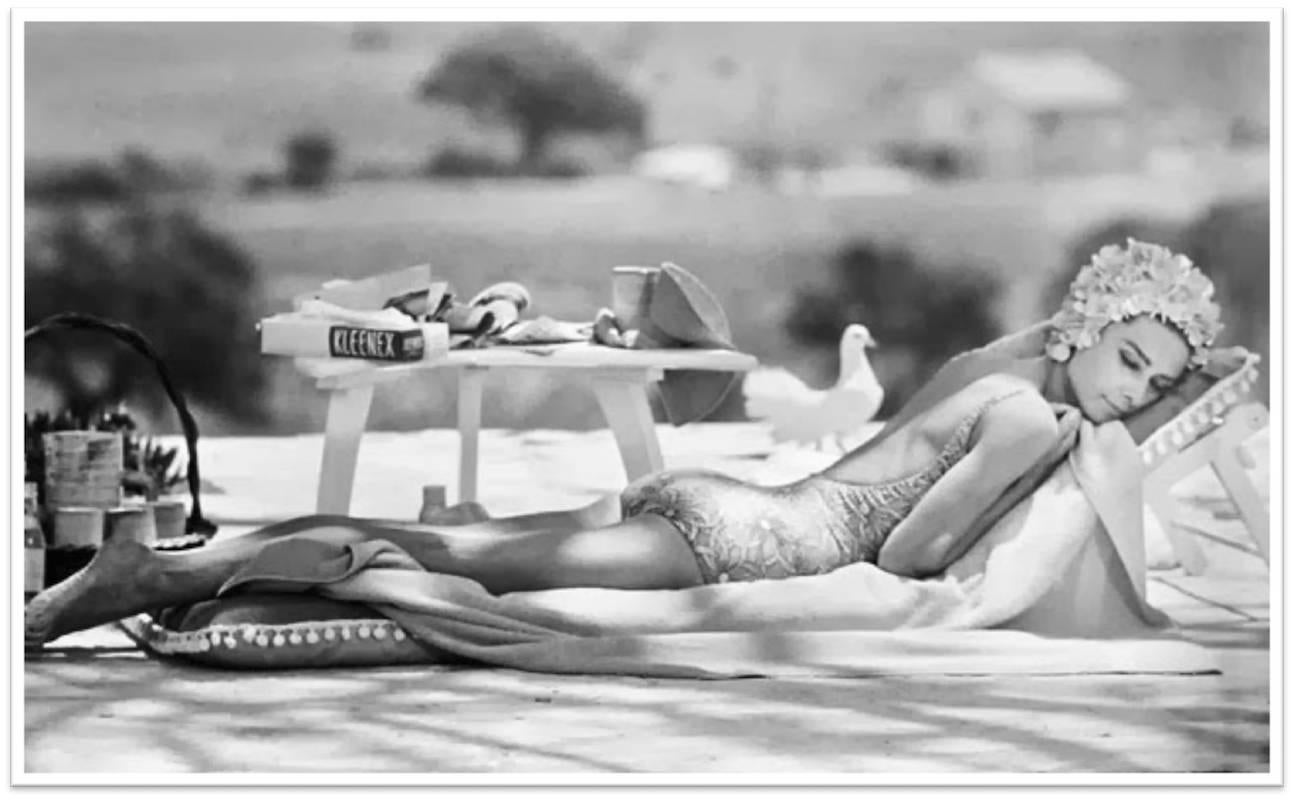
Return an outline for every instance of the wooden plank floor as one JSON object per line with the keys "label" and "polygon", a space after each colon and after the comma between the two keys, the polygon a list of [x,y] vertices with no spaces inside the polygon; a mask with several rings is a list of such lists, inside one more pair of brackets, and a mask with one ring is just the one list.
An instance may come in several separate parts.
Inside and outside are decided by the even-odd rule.
{"label": "wooden plank floor", "polygon": [[[25,770],[44,773],[235,772],[661,772],[764,773],[1269,771],[1268,575],[1215,486],[1203,479],[1187,487],[1185,521],[1204,530],[1210,574],[1190,578],[1173,569],[1151,574],[1151,598],[1218,655],[1223,673],[1203,676],[931,677],[858,680],[744,680],[712,682],[533,674],[495,669],[404,668],[233,674],[148,661],[111,627],[65,638],[25,667]],[[578,503],[615,488],[617,461],[608,434],[487,432],[483,439],[483,501],[500,514]],[[213,517],[246,522],[310,510],[283,501],[310,502],[318,461],[318,436],[274,440],[215,440],[203,443],[204,474],[226,493],[209,496]],[[456,447],[452,434],[433,431],[405,435],[377,434],[364,441],[355,514],[411,517],[423,482],[452,485]],[[752,477],[801,463],[774,464],[745,426],[702,425],[681,432],[662,428],[662,446],[670,465],[707,464]],[[221,536],[246,528],[225,522]]]}

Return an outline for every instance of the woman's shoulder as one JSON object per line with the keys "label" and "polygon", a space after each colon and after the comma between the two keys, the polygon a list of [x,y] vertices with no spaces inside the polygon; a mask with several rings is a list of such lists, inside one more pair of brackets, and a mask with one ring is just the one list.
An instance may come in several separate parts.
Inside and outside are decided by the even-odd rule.
{"label": "woman's shoulder", "polygon": [[991,374],[977,381],[983,410],[983,420],[985,427],[993,427],[1017,440],[1037,436],[1054,436],[1059,430],[1055,409],[1042,393],[1037,385],[1019,376],[1010,374]]}
{"label": "woman's shoulder", "polygon": [[953,398],[957,401],[955,413],[965,415],[974,414],[981,417],[986,424],[995,427],[1014,430],[1019,435],[1035,435],[1052,433],[1058,430],[1055,411],[1035,383],[1020,376],[1008,373],[994,373],[982,377],[969,384]]}

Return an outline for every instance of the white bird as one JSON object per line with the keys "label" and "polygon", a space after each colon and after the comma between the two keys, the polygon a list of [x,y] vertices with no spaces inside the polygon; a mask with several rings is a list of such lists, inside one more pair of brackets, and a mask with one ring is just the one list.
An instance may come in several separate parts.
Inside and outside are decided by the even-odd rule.
{"label": "white bird", "polygon": [[842,436],[856,431],[875,417],[884,399],[884,390],[877,379],[864,350],[877,345],[866,326],[852,323],[845,328],[840,345],[841,373],[835,385],[825,390],[814,389],[783,368],[762,368],[748,373],[743,383],[746,416],[771,423],[774,442],[814,443],[820,449],[824,439],[830,436],[843,451]]}

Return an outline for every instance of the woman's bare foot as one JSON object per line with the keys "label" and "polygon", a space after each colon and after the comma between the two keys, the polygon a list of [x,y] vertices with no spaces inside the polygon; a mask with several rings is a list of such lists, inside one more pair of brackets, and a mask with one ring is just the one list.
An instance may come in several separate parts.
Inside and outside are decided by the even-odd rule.
{"label": "woman's bare foot", "polygon": [[87,629],[123,618],[151,604],[146,601],[147,588],[155,583],[159,571],[156,554],[147,546],[128,539],[109,539],[102,546],[88,565],[67,579],[36,595],[26,606],[24,614],[26,647],[33,648],[71,632]]}

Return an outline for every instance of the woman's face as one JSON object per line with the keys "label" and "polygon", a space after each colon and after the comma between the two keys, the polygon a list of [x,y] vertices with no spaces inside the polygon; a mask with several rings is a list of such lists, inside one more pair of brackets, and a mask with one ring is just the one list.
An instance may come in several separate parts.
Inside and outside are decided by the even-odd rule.
{"label": "woman's face", "polygon": [[1085,417],[1097,423],[1126,417],[1156,400],[1174,385],[1187,368],[1190,352],[1185,340],[1176,330],[1150,317],[1142,316],[1124,322],[1112,323],[1104,329],[1097,344],[1074,354],[1067,363],[1069,384],[1079,408]]}

